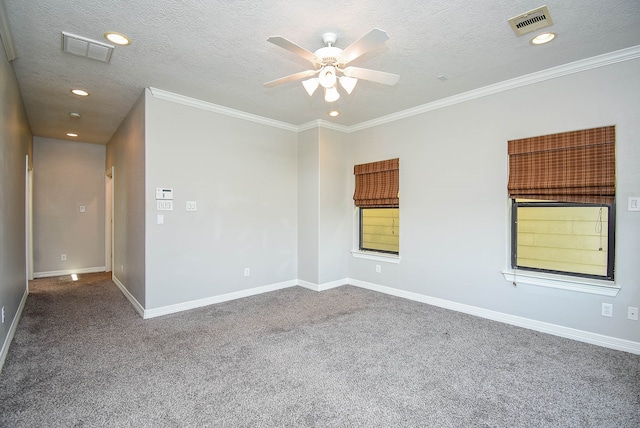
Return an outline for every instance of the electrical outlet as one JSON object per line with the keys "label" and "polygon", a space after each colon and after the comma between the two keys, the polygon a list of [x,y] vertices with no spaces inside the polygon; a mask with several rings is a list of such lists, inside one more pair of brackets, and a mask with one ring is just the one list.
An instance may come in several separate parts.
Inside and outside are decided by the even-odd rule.
{"label": "electrical outlet", "polygon": [[636,307],[628,307],[628,319],[633,320],[638,320],[638,308]]}
{"label": "electrical outlet", "polygon": [[67,254],[63,254],[65,253],[61,254],[60,260],[62,261],[66,261],[67,259]]}
{"label": "electrical outlet", "polygon": [[381,265],[377,264],[376,265],[375,267],[376,273],[381,273]]}
{"label": "electrical outlet", "polygon": [[3,306],[1,310],[1,320],[3,324],[5,321],[5,307]]}
{"label": "electrical outlet", "polygon": [[246,277],[250,276],[250,268],[245,268],[244,271],[244,276]]}
{"label": "electrical outlet", "polygon": [[602,303],[601,314],[603,316],[608,317],[612,317],[613,315],[613,309],[612,304],[608,303]]}
{"label": "electrical outlet", "polygon": [[120,268],[121,268],[121,272],[123,275],[125,271],[124,266],[125,265],[121,265]]}

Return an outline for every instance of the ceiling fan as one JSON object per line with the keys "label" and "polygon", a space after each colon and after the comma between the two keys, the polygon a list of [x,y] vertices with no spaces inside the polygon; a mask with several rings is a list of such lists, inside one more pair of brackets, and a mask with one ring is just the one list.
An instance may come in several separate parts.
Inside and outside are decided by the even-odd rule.
{"label": "ceiling fan", "polygon": [[306,91],[311,96],[320,85],[325,89],[325,101],[333,102],[339,99],[340,95],[337,89],[338,83],[350,95],[359,79],[371,81],[387,85],[395,85],[399,79],[400,75],[380,71],[350,66],[346,65],[366,52],[384,43],[389,37],[385,31],[375,28],[369,32],[343,50],[334,46],[338,36],[334,33],[325,33],[322,38],[325,46],[313,52],[303,48],[296,44],[280,36],[272,36],[266,40],[302,57],[312,63],[314,69],[300,72],[264,83],[265,87],[273,87],[293,81],[301,80]]}

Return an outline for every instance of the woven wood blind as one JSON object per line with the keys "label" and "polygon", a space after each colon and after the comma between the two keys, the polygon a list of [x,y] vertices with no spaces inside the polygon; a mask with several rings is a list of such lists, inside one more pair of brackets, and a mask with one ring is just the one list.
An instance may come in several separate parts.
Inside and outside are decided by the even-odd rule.
{"label": "woven wood blind", "polygon": [[387,160],[358,165],[354,166],[355,181],[356,179],[354,197],[355,205],[359,207],[399,207],[399,158]]}
{"label": "woven wood blind", "polygon": [[508,191],[511,198],[550,200],[565,202],[613,204],[615,195],[615,126],[604,127],[508,141],[509,171]]}

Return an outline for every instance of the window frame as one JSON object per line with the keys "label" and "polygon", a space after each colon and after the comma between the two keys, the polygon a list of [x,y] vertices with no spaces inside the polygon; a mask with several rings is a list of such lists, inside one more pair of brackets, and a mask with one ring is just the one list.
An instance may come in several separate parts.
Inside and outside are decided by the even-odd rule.
{"label": "window frame", "polygon": [[399,256],[400,252],[399,250],[400,246],[398,241],[398,252],[393,251],[376,249],[366,248],[363,247],[363,210],[370,209],[398,209],[398,219],[399,217],[399,206],[383,206],[381,207],[358,207],[358,251],[362,252],[371,253],[377,253],[389,256]]}
{"label": "window frame", "polygon": [[[511,269],[515,270],[522,270],[569,277],[574,277],[608,281],[614,281],[615,273],[615,224],[616,212],[615,201],[611,204],[585,203],[559,202],[552,201],[522,202],[518,202],[515,198],[511,198],[511,255],[510,259]],[[607,222],[608,220],[607,241],[607,272],[605,276],[554,270],[522,266],[517,266],[517,227],[518,223],[517,210],[518,207],[607,207],[608,211]]]}

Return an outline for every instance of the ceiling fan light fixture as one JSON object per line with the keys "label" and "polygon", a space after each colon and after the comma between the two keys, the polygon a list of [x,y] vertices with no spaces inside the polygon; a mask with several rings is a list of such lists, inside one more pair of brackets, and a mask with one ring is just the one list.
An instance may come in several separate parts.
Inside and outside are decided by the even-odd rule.
{"label": "ceiling fan light fixture", "polygon": [[334,87],[336,83],[336,72],[335,67],[331,66],[325,66],[320,72],[318,78],[319,83],[326,89]]}
{"label": "ceiling fan light fixture", "polygon": [[310,79],[302,81],[304,88],[309,95],[310,96],[312,96],[316,89],[318,88],[319,84],[318,79],[314,77]]}
{"label": "ceiling fan light fixture", "polygon": [[346,76],[341,76],[339,79],[340,85],[344,88],[346,92],[350,95],[355,87],[358,81],[358,79]]}
{"label": "ceiling fan light fixture", "polygon": [[336,87],[331,87],[329,88],[325,88],[325,101],[328,102],[333,102],[337,101],[340,97],[339,93]]}

